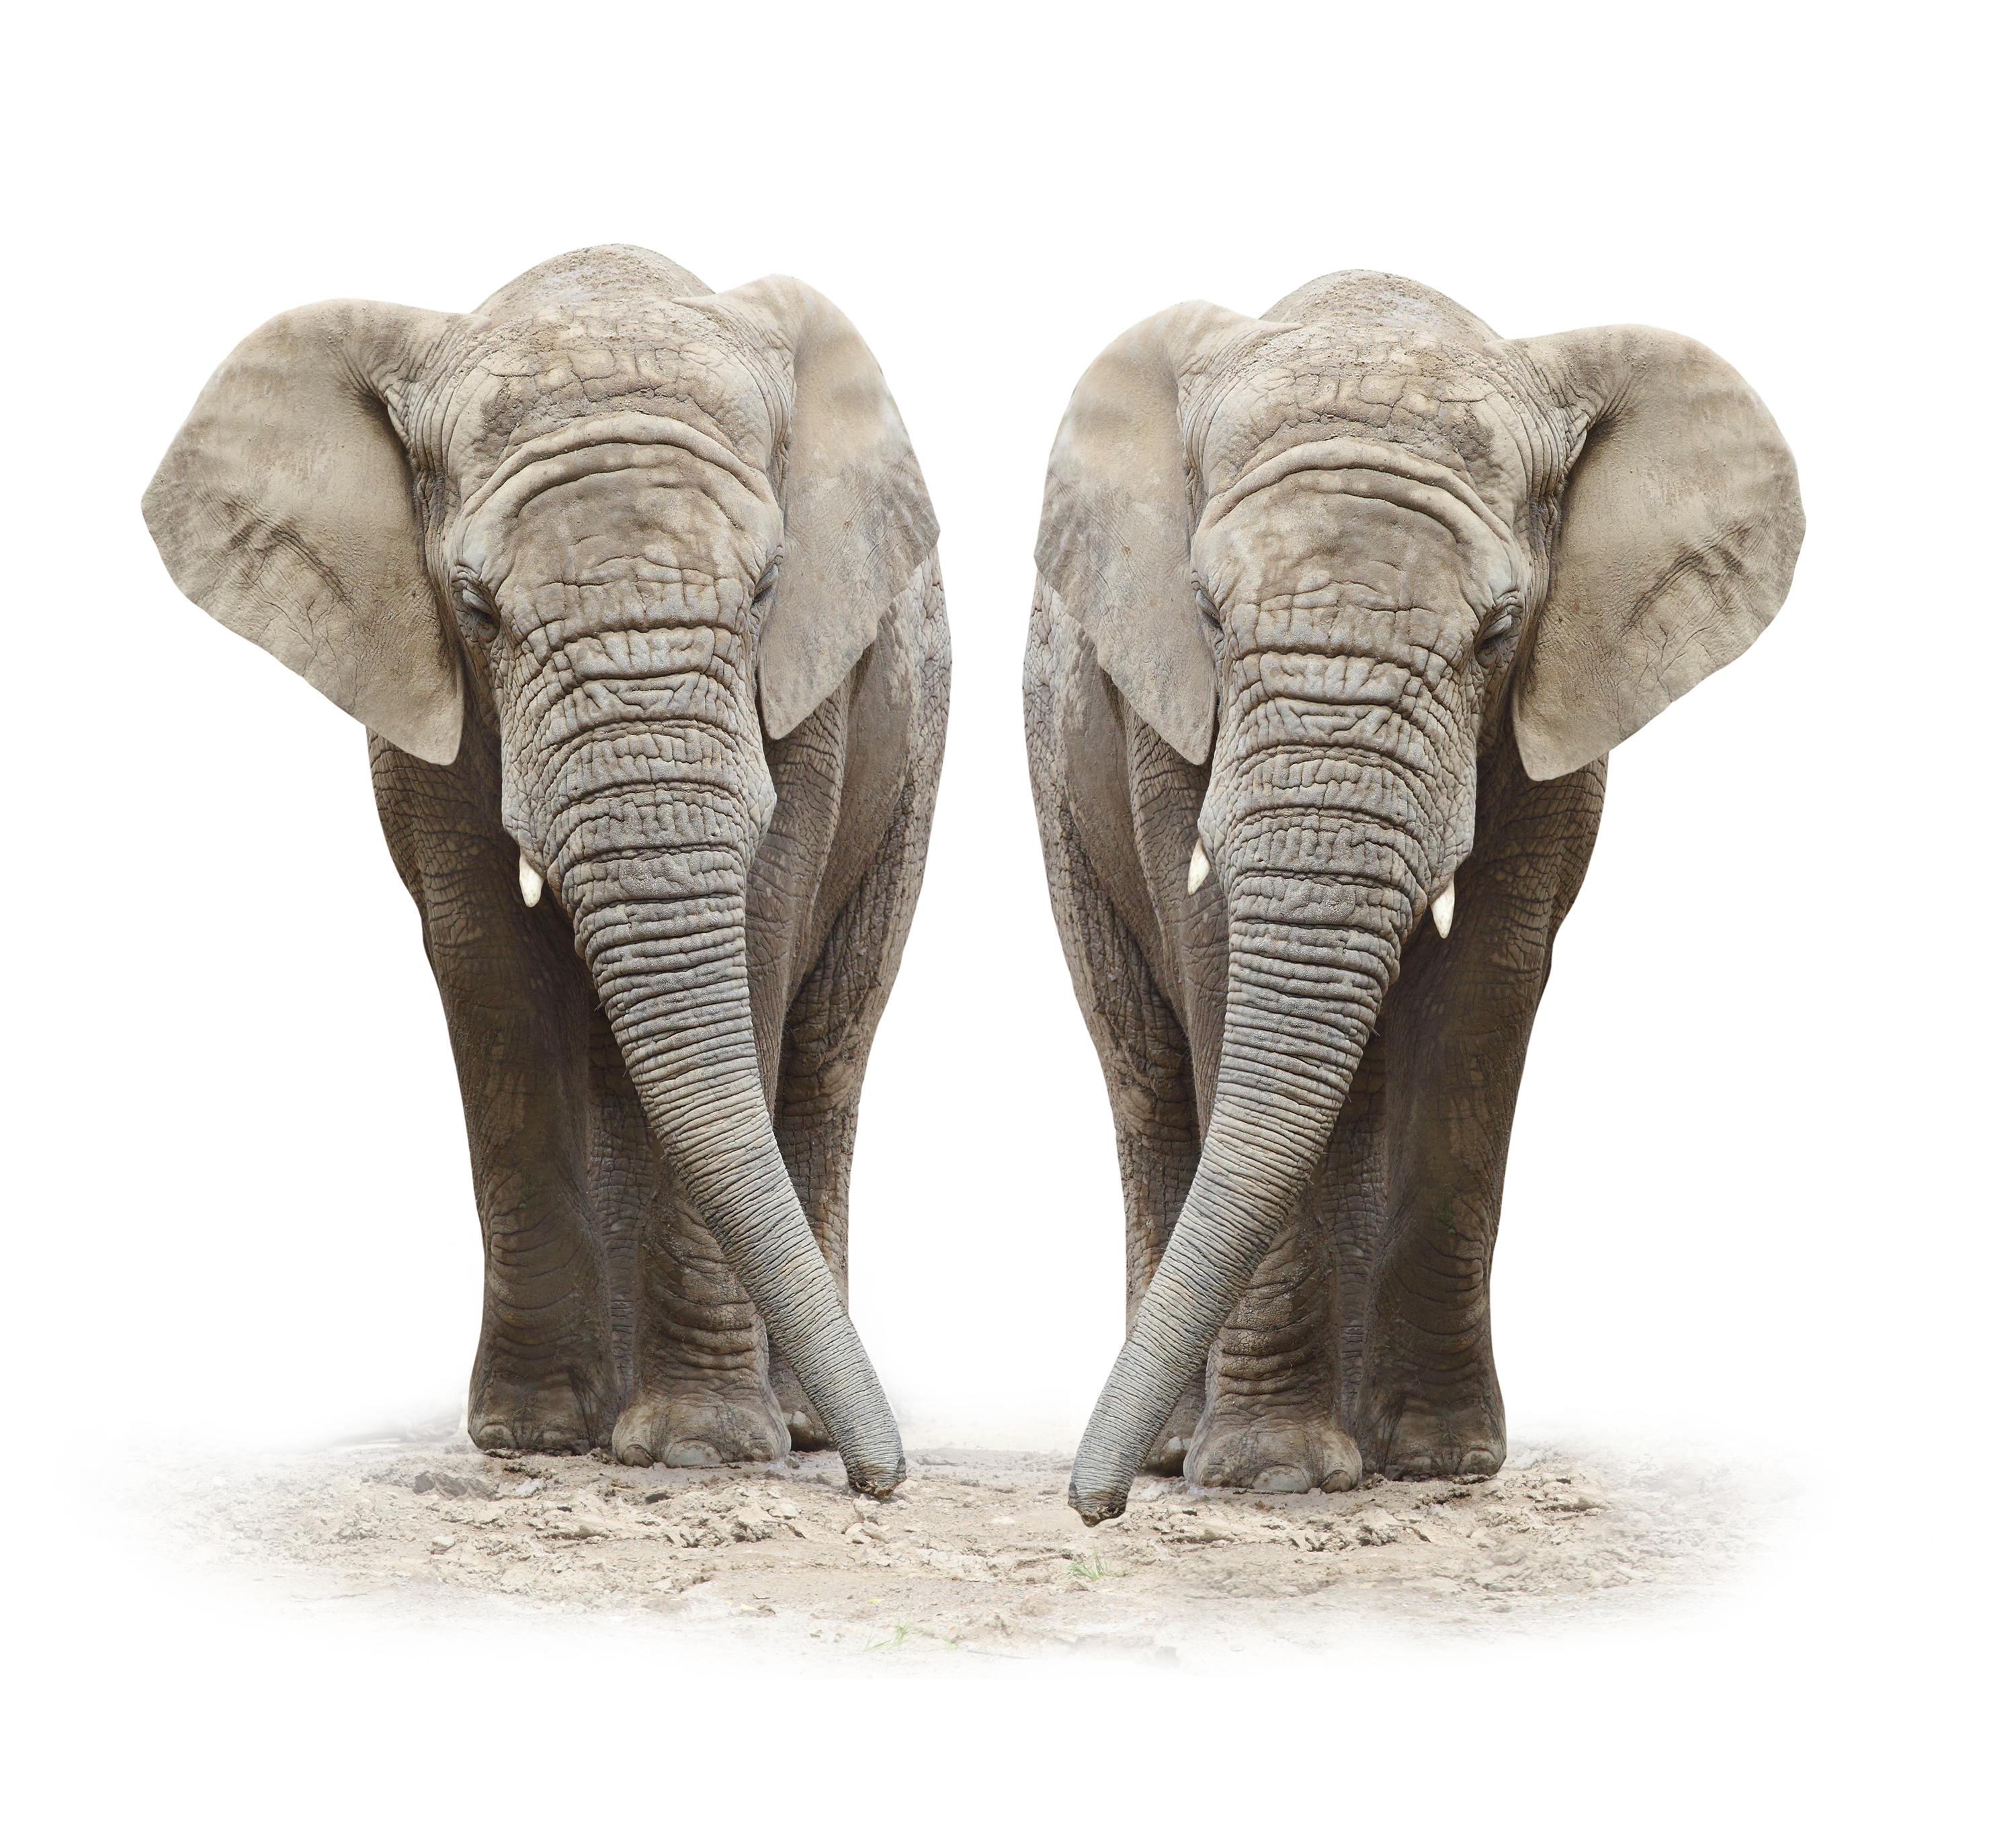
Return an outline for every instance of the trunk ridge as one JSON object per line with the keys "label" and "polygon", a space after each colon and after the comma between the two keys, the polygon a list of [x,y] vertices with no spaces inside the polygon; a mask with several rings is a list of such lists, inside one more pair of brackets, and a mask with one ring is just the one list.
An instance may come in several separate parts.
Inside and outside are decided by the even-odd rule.
{"label": "trunk ridge", "polygon": [[606,851],[570,844],[560,875],[560,894],[575,923],[576,937],[659,1147],[674,1160],[724,1253],[829,1430],[855,1489],[885,1497],[902,1483],[907,1468],[895,1418],[801,1206],[778,1146],[763,1088],[750,1002],[746,944],[746,864],[736,869],[732,844],[653,843],[633,815],[625,815],[624,843]]}
{"label": "trunk ridge", "polygon": [[[1230,968],[1215,1105],[1192,1189],[1082,1440],[1068,1498],[1089,1525],[1121,1513],[1139,1466],[1320,1160],[1398,964],[1400,942],[1412,910],[1403,893],[1362,883],[1300,890],[1291,918],[1276,900],[1265,914],[1235,911],[1229,933]],[[1330,895],[1327,920],[1312,918],[1314,899]]]}

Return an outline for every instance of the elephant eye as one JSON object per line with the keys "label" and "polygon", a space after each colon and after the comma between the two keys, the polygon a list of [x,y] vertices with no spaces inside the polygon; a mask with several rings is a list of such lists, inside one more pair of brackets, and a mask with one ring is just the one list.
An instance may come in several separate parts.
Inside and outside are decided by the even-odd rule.
{"label": "elephant eye", "polygon": [[773,559],[755,584],[750,599],[752,608],[763,606],[776,586],[779,574],[779,559]]}
{"label": "elephant eye", "polygon": [[496,637],[499,624],[495,602],[480,583],[472,578],[466,577],[458,580],[454,589],[458,610],[473,638],[487,643]]}
{"label": "elephant eye", "polygon": [[1475,646],[1480,656],[1494,657],[1514,630],[1519,605],[1515,598],[1499,601],[1476,638]]}
{"label": "elephant eye", "polygon": [[1195,599],[1201,613],[1212,624],[1216,626],[1221,620],[1219,607],[1202,584],[1198,584],[1195,591]]}

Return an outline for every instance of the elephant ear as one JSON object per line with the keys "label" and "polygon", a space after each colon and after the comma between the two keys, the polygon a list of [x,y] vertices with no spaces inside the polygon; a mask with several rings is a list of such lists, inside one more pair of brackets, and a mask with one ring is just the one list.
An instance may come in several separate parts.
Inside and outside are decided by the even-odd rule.
{"label": "elephant ear", "polygon": [[1127,331],[1096,358],[1074,390],[1051,452],[1036,558],[1039,583],[1091,640],[1102,667],[1139,716],[1190,762],[1202,764],[1211,750],[1216,707],[1214,660],[1197,603],[1190,548],[1194,521],[1185,457],[1179,383],[1181,370],[1211,340],[1252,326],[1257,322],[1205,302],[1175,305]]}
{"label": "elephant ear", "polygon": [[1535,340],[1521,344],[1582,437],[1567,483],[1550,588],[1513,695],[1514,728],[1527,772],[1538,780],[1566,774],[1602,756],[1705,678],[1741,654],[1773,618],[1788,591],[1805,526],[1794,461],[1770,414],[1733,369],[1701,345],[1667,331],[1618,325]]}
{"label": "elephant ear", "polygon": [[408,455],[387,415],[385,391],[450,319],[388,304],[337,300],[287,312],[256,331],[234,351],[205,387],[146,490],[142,506],[148,527],[177,587],[220,622],[266,649],[372,730],[423,760],[450,763],[459,750],[463,677],[424,563]]}
{"label": "elephant ear", "polygon": [[918,463],[880,368],[859,333],[830,301],[801,281],[774,276],[718,296],[719,302],[754,316],[783,340],[788,355],[791,393],[783,493],[783,542],[772,596],[763,614],[757,654],[758,686],[765,731],[773,739],[787,735],[841,687],[874,639],[884,616],[934,551],[938,529]]}

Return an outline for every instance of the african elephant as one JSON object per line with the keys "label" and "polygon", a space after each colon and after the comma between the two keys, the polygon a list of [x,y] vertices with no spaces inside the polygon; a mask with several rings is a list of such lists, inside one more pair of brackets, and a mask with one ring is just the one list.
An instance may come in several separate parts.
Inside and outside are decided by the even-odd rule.
{"label": "african elephant", "polygon": [[1615,327],[1510,342],[1437,293],[1389,275],[1347,272],[1312,282],[1255,320],[1204,303],[1179,305],[1130,329],[1095,361],[1072,396],[1049,462],[1024,683],[1028,752],[1055,915],[1111,1096],[1125,1191],[1129,1329],[1078,1449],[1070,1500],[1089,1524],[1120,1513],[1143,1465],[1210,1487],[1348,1489],[1369,1466],[1389,1476],[1482,1475],[1503,1462],[1504,1415],[1489,1342],[1488,1282],[1516,1090],[1556,931],[1577,894],[1598,825],[1608,750],[1753,641],[1785,597],[1804,527],[1792,458],[1766,409],[1727,364],[1669,332]]}
{"label": "african elephant", "polygon": [[146,494],[146,520],[176,584],[212,616],[264,647],[368,726],[372,775],[389,849],[419,911],[459,1070],[485,1255],[484,1318],[468,1404],[471,1436],[489,1450],[612,1450],[626,1462],[728,1463],[835,1444],[856,1488],[886,1494],[905,1469],[894,1417],[845,1308],[848,1181],[864,1066],[915,906],[940,767],[950,667],[933,512],[904,427],[868,347],[828,300],[785,277],[717,293],[654,253],[609,246],[536,266],[465,316],[346,300],[288,311],[239,344],[207,385]]}

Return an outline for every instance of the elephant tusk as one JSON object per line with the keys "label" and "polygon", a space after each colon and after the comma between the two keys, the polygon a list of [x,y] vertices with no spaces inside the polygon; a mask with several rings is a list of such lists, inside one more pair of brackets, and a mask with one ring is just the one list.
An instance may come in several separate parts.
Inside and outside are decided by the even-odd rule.
{"label": "elephant tusk", "polygon": [[541,898],[544,884],[543,878],[521,851],[519,861],[518,883],[524,905],[528,908],[536,907]]}
{"label": "elephant tusk", "polygon": [[1194,894],[1209,877],[1211,866],[1199,837],[1189,865],[1186,893]]}
{"label": "elephant tusk", "polygon": [[1453,876],[1432,900],[1430,910],[1438,933],[1443,938],[1448,937],[1453,926],[1456,896],[1455,885]]}

